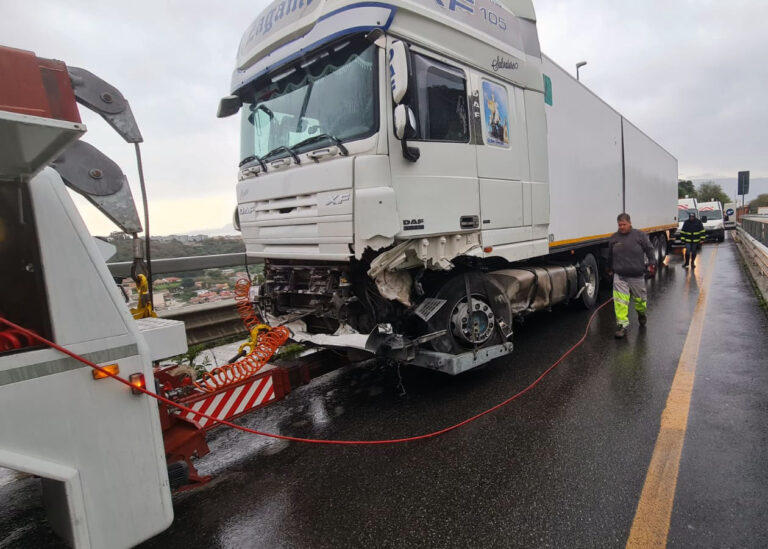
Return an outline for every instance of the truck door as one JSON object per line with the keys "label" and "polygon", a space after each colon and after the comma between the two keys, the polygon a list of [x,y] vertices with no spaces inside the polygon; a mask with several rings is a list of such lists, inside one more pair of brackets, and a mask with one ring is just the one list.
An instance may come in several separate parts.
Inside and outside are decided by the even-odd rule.
{"label": "truck door", "polygon": [[532,210],[532,186],[530,182],[529,156],[523,90],[503,81],[472,70],[471,74],[472,114],[478,136],[475,140],[479,185],[482,238],[484,246],[496,246],[531,240]]}
{"label": "truck door", "polygon": [[412,163],[401,155],[401,142],[393,135],[391,110],[389,143],[392,179],[401,225],[398,238],[410,238],[425,235],[478,231],[480,226],[479,217],[480,211],[475,146],[471,143],[468,101],[469,80],[467,70],[457,64],[413,47],[411,51],[411,73],[407,95],[403,102],[414,112],[416,136],[408,141],[408,145],[419,149],[419,159]]}

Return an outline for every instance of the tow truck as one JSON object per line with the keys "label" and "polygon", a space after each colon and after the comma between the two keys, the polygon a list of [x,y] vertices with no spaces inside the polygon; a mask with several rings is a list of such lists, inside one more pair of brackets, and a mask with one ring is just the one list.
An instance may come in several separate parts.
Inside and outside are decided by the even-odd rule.
{"label": "tow truck", "polygon": [[[152,310],[141,222],[126,176],[113,161],[80,139],[86,131],[76,103],[97,112],[138,152],[142,137],[127,101],[116,88],[87,71],[22,50],[0,46],[0,257],[0,467],[41,478],[43,504],[52,530],[73,547],[131,547],[168,528],[173,518],[171,492],[202,485],[211,479],[198,473],[192,460],[207,455],[206,431],[283,398],[293,388],[325,372],[326,365],[316,359],[288,368],[267,364],[276,349],[288,339],[288,329],[263,325],[249,302],[250,283],[243,281],[237,286],[237,307],[250,337],[230,363],[199,376],[176,364],[160,362],[188,351],[184,323],[157,317]],[[115,249],[90,235],[67,189],[80,193],[135,241],[132,276],[142,290],[138,306],[130,310],[105,262]],[[112,374],[128,381],[128,387],[108,377]],[[88,367],[81,359],[93,362],[99,369]]]}

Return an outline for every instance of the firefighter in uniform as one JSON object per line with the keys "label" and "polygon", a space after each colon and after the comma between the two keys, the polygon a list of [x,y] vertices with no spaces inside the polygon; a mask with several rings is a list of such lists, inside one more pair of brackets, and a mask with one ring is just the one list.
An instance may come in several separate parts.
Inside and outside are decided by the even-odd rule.
{"label": "firefighter in uniform", "polygon": [[[624,338],[629,324],[629,303],[632,296],[640,325],[645,326],[647,322],[647,293],[645,283],[645,273],[654,274],[656,267],[654,249],[646,233],[632,228],[630,216],[624,212],[617,217],[618,231],[611,236],[608,245],[608,272],[613,274],[613,294],[617,328],[615,334],[615,338]],[[647,266],[644,257],[648,260]]]}
{"label": "firefighter in uniform", "polygon": [[686,268],[690,261],[691,269],[695,268],[695,260],[700,243],[704,240],[706,233],[702,221],[697,218],[693,212],[689,212],[689,217],[684,223],[680,231],[681,240],[685,245],[685,259],[682,267]]}

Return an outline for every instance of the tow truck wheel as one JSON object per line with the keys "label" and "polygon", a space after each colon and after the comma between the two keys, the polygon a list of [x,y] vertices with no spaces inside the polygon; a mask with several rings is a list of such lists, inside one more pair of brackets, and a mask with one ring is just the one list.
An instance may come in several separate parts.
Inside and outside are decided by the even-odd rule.
{"label": "tow truck wheel", "polygon": [[[511,314],[506,307],[494,306],[494,300],[501,293],[498,287],[484,275],[477,273],[462,273],[455,276],[439,289],[434,297],[446,301],[427,323],[427,329],[431,332],[445,329],[448,333],[430,342],[434,351],[456,354],[502,343],[502,326],[511,326]],[[470,300],[466,299],[469,291]]]}
{"label": "tow truck wheel", "polygon": [[580,263],[578,271],[578,278],[579,288],[584,288],[580,295],[579,302],[585,309],[590,309],[595,307],[599,288],[599,279],[597,263],[592,254],[587,254]]}

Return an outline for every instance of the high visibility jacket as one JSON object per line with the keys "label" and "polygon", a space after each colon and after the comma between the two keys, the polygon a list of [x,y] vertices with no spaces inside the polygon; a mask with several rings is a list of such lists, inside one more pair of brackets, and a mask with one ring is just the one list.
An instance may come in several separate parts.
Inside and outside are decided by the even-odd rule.
{"label": "high visibility jacket", "polygon": [[682,242],[687,243],[700,243],[705,239],[706,232],[702,223],[697,217],[692,220],[688,219],[684,223],[680,231],[680,237]]}

